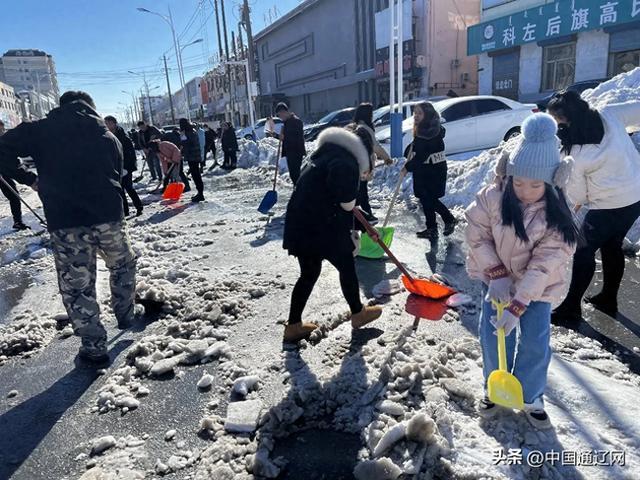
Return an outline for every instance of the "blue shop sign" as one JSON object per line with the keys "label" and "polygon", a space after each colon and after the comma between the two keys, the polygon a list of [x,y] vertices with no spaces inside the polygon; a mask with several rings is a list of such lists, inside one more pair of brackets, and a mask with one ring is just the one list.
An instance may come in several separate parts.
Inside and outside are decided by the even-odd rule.
{"label": "blue shop sign", "polygon": [[554,3],[547,4],[469,27],[467,31],[467,55],[473,55],[508,48],[532,42],[538,42],[590,30],[610,27],[640,20],[640,0],[561,0]]}

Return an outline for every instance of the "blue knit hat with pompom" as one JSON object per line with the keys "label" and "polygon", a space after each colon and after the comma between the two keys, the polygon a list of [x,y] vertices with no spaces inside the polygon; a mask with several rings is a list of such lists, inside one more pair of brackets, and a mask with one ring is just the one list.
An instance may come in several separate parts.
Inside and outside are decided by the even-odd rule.
{"label": "blue knit hat with pompom", "polygon": [[543,113],[536,113],[526,118],[522,126],[522,136],[521,141],[511,153],[507,165],[506,172],[508,176],[516,176],[543,181],[551,185],[554,184],[554,176],[560,164],[559,140],[556,136],[557,130],[557,123],[550,115]]}

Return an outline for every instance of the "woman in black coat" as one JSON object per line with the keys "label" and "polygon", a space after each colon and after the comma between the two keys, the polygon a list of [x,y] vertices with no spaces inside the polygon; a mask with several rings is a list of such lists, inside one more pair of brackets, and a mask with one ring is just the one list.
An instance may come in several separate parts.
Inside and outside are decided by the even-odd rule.
{"label": "woman in black coat", "polygon": [[438,229],[436,219],[436,212],[442,217],[445,225],[443,232],[447,236],[453,233],[457,221],[448,209],[439,199],[445,195],[447,175],[447,165],[444,140],[446,130],[440,125],[440,116],[431,103],[424,102],[417,105],[414,109],[414,139],[404,156],[411,155],[404,168],[413,174],[414,194],[422,204],[426,219],[426,229],[416,233],[419,238],[435,239],[438,235]]}
{"label": "woman in black coat", "polygon": [[222,168],[231,170],[236,168],[237,160],[236,152],[239,150],[235,131],[230,122],[225,122],[224,124],[221,143],[224,155],[224,160]]}
{"label": "woman in black coat", "polygon": [[308,337],[317,325],[302,322],[302,314],[316,282],[320,275],[323,260],[327,260],[339,271],[341,288],[352,312],[352,326],[357,329],[381,316],[381,307],[364,307],[361,302],[353,252],[355,247],[351,233],[356,225],[352,211],[355,206],[361,176],[367,173],[370,167],[370,156],[373,150],[370,134],[360,127],[353,132],[337,128],[326,129],[318,138],[317,148],[302,171],[288,205],[285,222],[283,247],[292,255],[297,257],[302,272],[293,290],[288,324],[285,329],[284,341],[293,342]]}
{"label": "woman in black coat", "polygon": [[202,160],[199,139],[197,134],[192,124],[185,118],[181,118],[179,121],[182,143],[182,149],[184,160],[188,163],[191,175],[196,187],[198,193],[192,198],[192,202],[200,202],[204,201],[204,197],[203,192],[204,188],[201,173],[201,169],[200,165]]}

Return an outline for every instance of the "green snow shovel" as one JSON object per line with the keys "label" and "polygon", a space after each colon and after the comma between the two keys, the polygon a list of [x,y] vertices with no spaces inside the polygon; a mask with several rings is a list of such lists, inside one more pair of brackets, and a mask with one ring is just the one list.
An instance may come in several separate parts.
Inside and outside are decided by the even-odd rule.
{"label": "green snow shovel", "polygon": [[[490,373],[487,383],[487,391],[490,401],[505,408],[524,410],[523,390],[522,386],[518,379],[507,370],[506,347],[505,333],[504,328],[497,329],[499,368]],[[492,300],[492,303],[497,312],[497,318],[501,319],[505,309],[508,304],[502,303]]]}
{"label": "green snow shovel", "polygon": [[[405,175],[401,172],[387,211],[382,227],[376,228],[379,236],[383,243],[388,247],[390,247],[393,240],[394,232],[395,231],[394,227],[387,227],[389,220]],[[373,240],[367,233],[364,233],[361,238],[361,245],[359,255],[360,257],[372,259],[379,259],[383,257],[385,253],[378,243]]]}

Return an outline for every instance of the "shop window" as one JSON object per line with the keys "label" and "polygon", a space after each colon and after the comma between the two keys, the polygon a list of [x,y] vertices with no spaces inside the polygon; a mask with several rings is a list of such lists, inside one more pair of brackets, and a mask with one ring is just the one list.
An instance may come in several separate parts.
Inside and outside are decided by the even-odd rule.
{"label": "shop window", "polygon": [[543,54],[542,91],[555,90],[559,90],[565,88],[574,82],[576,50],[576,46],[575,42],[544,47]]}
{"label": "shop window", "polygon": [[640,49],[622,52],[611,53],[609,59],[609,76],[612,77],[619,74],[628,72],[640,66]]}

